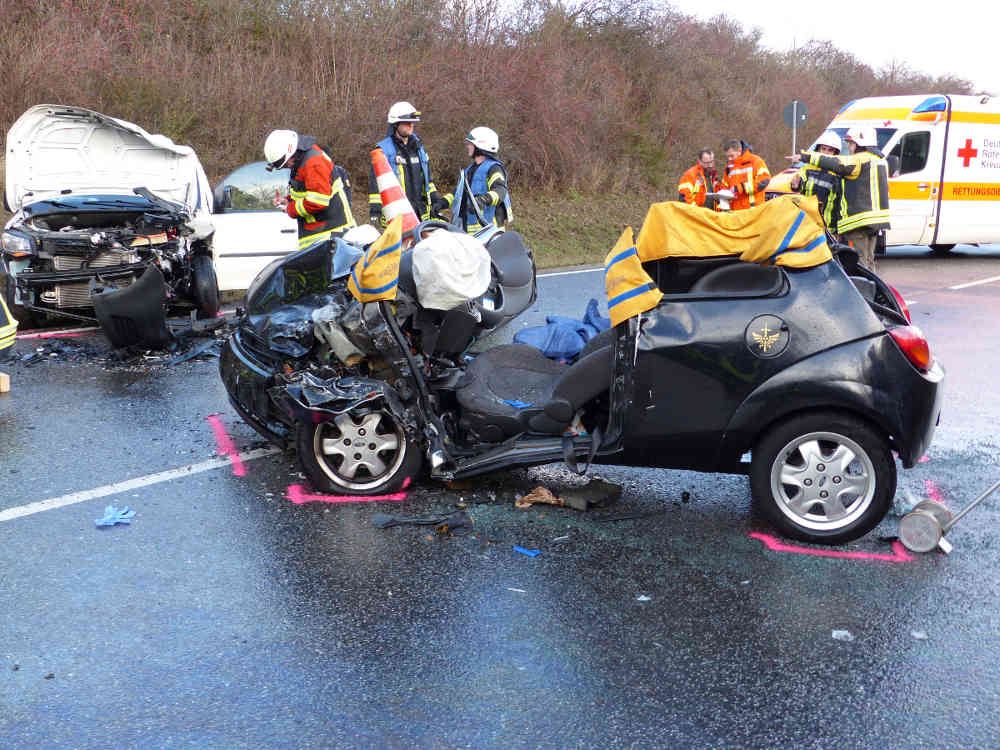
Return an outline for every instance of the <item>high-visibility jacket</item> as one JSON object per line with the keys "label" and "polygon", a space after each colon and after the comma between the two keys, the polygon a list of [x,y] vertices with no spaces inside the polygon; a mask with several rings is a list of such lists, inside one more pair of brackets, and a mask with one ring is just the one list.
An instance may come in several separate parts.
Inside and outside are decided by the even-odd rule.
{"label": "high-visibility jacket", "polygon": [[696,163],[685,172],[681,177],[678,185],[679,199],[689,204],[710,208],[717,208],[715,200],[710,201],[711,205],[706,205],[706,193],[721,190],[722,184],[718,179],[714,170],[707,174],[700,163]]}
{"label": "high-visibility jacket", "polygon": [[726,170],[725,185],[736,194],[730,205],[731,210],[737,210],[762,205],[765,200],[764,189],[770,180],[771,175],[764,160],[747,148],[727,165]]}
{"label": "high-visibility jacket", "polygon": [[476,200],[480,212],[486,222],[499,226],[509,223],[513,218],[509,191],[507,187],[505,167],[500,161],[487,157],[481,164],[474,163],[465,169],[465,177],[469,184],[471,194],[466,193],[463,180],[459,179],[454,196],[445,196],[452,207],[453,225],[469,233],[473,233],[483,228],[479,221],[475,210],[469,203]]}
{"label": "high-visibility jacket", "polygon": [[852,155],[831,156],[813,152],[801,152],[800,157],[804,162],[844,177],[844,188],[840,206],[841,215],[837,227],[840,234],[867,227],[872,232],[889,228],[889,205],[888,164],[879,151],[859,150]]}
{"label": "high-visibility jacket", "polygon": [[286,209],[288,215],[298,220],[299,248],[303,248],[316,241],[328,238],[334,233],[341,233],[355,225],[341,172],[335,166],[329,155],[309,136],[300,136],[298,149],[291,161],[291,178],[289,184],[289,199]]}
{"label": "high-visibility jacket", "polygon": [[[375,145],[384,152],[390,168],[395,174],[403,191],[417,216],[423,219],[428,219],[435,202],[441,200],[432,179],[428,156],[417,134],[410,135],[405,144],[395,136],[390,124],[390,134]],[[382,202],[373,168],[369,169],[369,216],[374,220],[381,218]]]}
{"label": "high-visibility jacket", "polygon": [[817,197],[820,212],[828,229],[832,232],[836,232],[841,215],[840,211],[844,188],[843,184],[844,180],[840,175],[806,164],[799,169],[800,182],[798,192],[808,196],[813,195]]}

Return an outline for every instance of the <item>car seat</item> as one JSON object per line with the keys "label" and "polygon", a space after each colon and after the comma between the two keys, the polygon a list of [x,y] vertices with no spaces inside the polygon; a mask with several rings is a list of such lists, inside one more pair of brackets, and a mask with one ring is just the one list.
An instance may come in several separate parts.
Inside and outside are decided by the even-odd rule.
{"label": "car seat", "polygon": [[503,345],[486,351],[471,362],[456,386],[456,396],[462,408],[462,419],[465,426],[487,442],[497,442],[525,431],[549,435],[561,435],[582,407],[610,387],[613,374],[613,328],[600,344],[584,351],[575,364],[567,365],[547,359],[535,348],[520,344]]}

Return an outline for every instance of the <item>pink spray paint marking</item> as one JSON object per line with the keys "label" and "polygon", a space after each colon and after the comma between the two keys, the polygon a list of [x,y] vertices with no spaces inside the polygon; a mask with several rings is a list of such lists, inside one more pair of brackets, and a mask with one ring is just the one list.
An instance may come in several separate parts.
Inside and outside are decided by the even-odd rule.
{"label": "pink spray paint marking", "polygon": [[29,332],[16,335],[16,339],[35,339],[64,338],[79,337],[98,330],[97,326],[79,329],[47,332],[43,331]]}
{"label": "pink spray paint marking", "polygon": [[929,455],[923,455],[919,460],[918,458],[918,463],[926,463],[930,461],[931,459]]}
{"label": "pink spray paint marking", "polygon": [[929,480],[925,480],[925,489],[929,498],[937,502],[946,507],[947,505],[936,484],[933,480],[927,479]]}
{"label": "pink spray paint marking", "polygon": [[408,496],[405,490],[410,485],[410,478],[406,478],[403,484],[403,491],[387,495],[371,496],[348,496],[313,494],[307,493],[301,484],[291,485],[287,488],[285,498],[296,504],[302,504],[308,502],[343,503],[365,502],[402,501]]}
{"label": "pink spray paint marking", "polygon": [[233,472],[235,476],[245,476],[246,472],[246,468],[242,461],[236,448],[218,416],[213,414],[206,417],[212,427],[217,443],[219,453],[229,456],[233,467]]}
{"label": "pink spray paint marking", "polygon": [[751,532],[748,536],[761,540],[769,550],[821,557],[848,559],[876,560],[897,563],[911,562],[915,559],[907,553],[899,540],[892,543],[893,555],[886,554],[859,552],[851,552],[809,548],[785,543],[771,536],[756,532]]}

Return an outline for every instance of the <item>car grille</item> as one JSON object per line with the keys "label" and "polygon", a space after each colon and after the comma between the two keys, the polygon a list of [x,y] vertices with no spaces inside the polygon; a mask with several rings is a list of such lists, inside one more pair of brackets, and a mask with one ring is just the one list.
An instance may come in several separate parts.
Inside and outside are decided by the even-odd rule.
{"label": "car grille", "polygon": [[[57,284],[52,292],[46,292],[42,294],[42,300],[54,304],[58,309],[69,308],[92,307],[89,292],[89,282]],[[119,289],[128,286],[135,280],[134,276],[121,279],[116,279],[104,284],[105,287],[112,286]]]}
{"label": "car grille", "polygon": [[[135,263],[139,261],[138,253],[126,253],[111,251],[106,251],[100,253],[85,264],[90,268],[105,268],[120,265]],[[56,255],[53,259],[54,269],[58,271],[78,270],[83,268],[86,259],[78,256]]]}

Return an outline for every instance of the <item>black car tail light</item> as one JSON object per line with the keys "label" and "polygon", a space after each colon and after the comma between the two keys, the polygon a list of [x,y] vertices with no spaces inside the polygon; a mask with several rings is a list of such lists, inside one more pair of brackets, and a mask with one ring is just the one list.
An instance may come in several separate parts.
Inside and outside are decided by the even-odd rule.
{"label": "black car tail light", "polygon": [[886,284],[893,294],[896,301],[908,322],[912,322],[911,316],[905,301],[900,293],[892,285]]}
{"label": "black car tail light", "polygon": [[928,343],[921,330],[915,326],[899,326],[888,329],[890,334],[903,353],[912,364],[924,373],[929,369],[933,361],[930,352]]}

